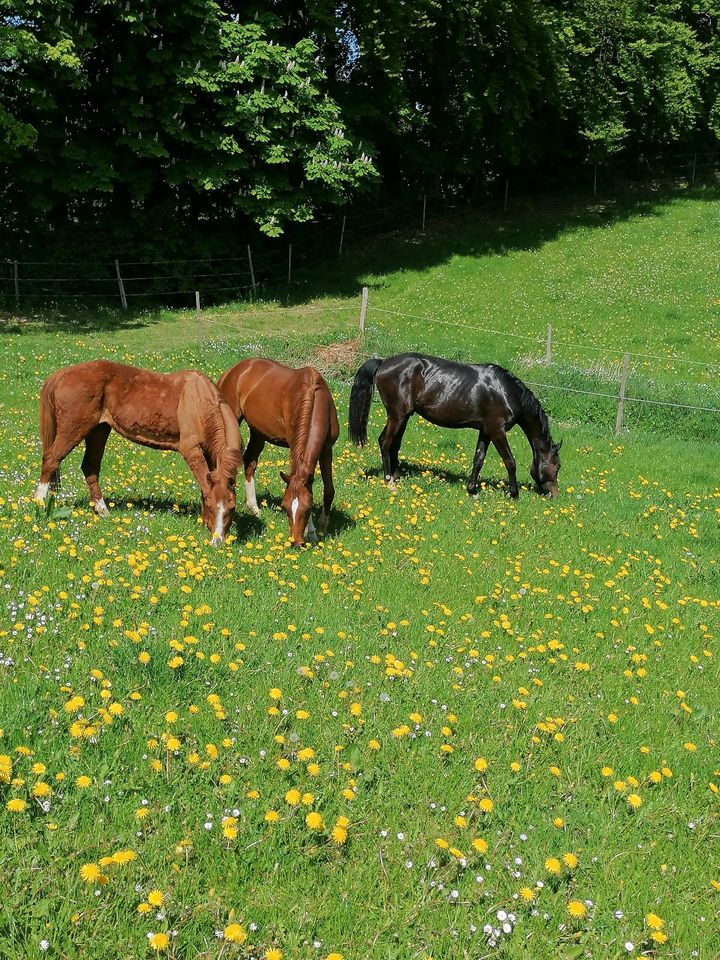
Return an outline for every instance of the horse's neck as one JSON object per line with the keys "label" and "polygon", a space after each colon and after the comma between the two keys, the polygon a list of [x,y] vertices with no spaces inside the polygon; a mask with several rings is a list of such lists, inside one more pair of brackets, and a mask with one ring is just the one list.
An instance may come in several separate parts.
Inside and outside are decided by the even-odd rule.
{"label": "horse's neck", "polygon": [[298,418],[291,442],[291,456],[292,474],[305,483],[314,474],[316,465],[319,458],[322,441],[319,437],[315,422],[317,412],[315,402],[315,388],[313,384],[311,396],[305,400],[305,415]]}
{"label": "horse's neck", "polygon": [[536,458],[539,454],[547,452],[550,448],[552,442],[549,434],[543,428],[538,418],[534,416],[525,416],[517,420],[518,424],[525,434],[532,449],[534,458]]}

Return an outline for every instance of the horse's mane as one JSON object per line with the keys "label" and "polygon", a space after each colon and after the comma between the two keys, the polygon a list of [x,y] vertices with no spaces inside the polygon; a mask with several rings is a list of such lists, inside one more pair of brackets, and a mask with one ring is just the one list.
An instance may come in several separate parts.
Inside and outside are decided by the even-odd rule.
{"label": "horse's mane", "polygon": [[312,419],[316,387],[320,381],[320,377],[317,371],[310,369],[304,380],[304,389],[297,406],[294,420],[293,443],[291,451],[291,474],[296,474],[305,462],[304,457]]}
{"label": "horse's mane", "polygon": [[207,412],[201,418],[203,434],[202,442],[210,463],[214,463],[216,476],[222,482],[226,484],[234,479],[242,458],[242,443],[237,422],[229,406],[213,383],[203,375],[198,375],[195,386],[195,396],[199,411],[203,406]]}
{"label": "horse's mane", "polygon": [[524,418],[538,423],[542,440],[551,446],[552,440],[548,418],[539,400],[529,388],[518,378],[508,371],[505,372],[517,390],[519,398],[521,413]]}

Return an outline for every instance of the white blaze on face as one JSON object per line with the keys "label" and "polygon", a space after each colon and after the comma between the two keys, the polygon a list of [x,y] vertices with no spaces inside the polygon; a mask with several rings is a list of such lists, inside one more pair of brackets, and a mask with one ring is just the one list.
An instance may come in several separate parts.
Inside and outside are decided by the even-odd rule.
{"label": "white blaze on face", "polygon": [[291,509],[292,521],[295,522],[299,505],[299,500],[297,497],[292,500]]}
{"label": "white blaze on face", "polygon": [[215,528],[213,534],[213,539],[218,539],[222,540],[224,535],[223,523],[224,517],[226,511],[224,502],[221,501],[218,505],[217,510]]}
{"label": "white blaze on face", "polygon": [[49,483],[44,483],[40,482],[37,487],[34,495],[35,499],[39,500],[44,502],[48,492],[49,488]]}

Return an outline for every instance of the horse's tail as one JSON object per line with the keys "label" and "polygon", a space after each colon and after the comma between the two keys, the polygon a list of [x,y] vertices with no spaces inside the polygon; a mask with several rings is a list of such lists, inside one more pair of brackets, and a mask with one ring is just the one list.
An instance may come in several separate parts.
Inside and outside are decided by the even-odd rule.
{"label": "horse's tail", "polygon": [[[58,377],[59,370],[47,378],[41,389],[39,410],[40,426],[40,432],[43,455],[51,448],[55,440],[57,432],[57,426],[55,396],[55,388]],[[58,467],[50,477],[50,484],[54,489],[58,489],[60,484],[60,471]]]}
{"label": "horse's tail", "polygon": [[351,390],[349,409],[349,434],[352,441],[355,445],[364,446],[367,441],[367,427],[375,376],[380,365],[384,362],[382,358],[374,358],[369,360],[359,368],[354,378]]}

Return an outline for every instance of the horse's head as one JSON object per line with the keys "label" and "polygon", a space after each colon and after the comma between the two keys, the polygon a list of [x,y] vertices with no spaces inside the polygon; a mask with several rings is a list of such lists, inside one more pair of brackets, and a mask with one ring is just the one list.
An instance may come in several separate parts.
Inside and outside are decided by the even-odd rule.
{"label": "horse's head", "polygon": [[223,542],[231,525],[236,504],[235,479],[218,476],[216,472],[210,474],[208,490],[203,496],[202,503],[202,521],[211,533],[214,544]]}
{"label": "horse's head", "polygon": [[304,533],[312,508],[312,495],[311,486],[312,480],[305,481],[296,476],[289,476],[281,471],[280,475],[286,485],[286,489],[282,499],[282,506],[288,516],[290,527],[290,536],[296,546],[303,545]]}
{"label": "horse's head", "polygon": [[557,479],[561,464],[560,465],[559,451],[562,445],[562,440],[556,444],[551,442],[547,448],[536,452],[531,466],[530,473],[537,486],[540,493],[548,495],[553,498],[557,496],[559,491]]}

